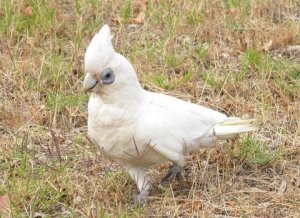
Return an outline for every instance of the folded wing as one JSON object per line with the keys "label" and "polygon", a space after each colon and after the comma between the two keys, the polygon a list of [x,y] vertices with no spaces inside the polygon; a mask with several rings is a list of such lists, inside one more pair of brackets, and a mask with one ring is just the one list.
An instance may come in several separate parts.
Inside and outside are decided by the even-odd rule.
{"label": "folded wing", "polygon": [[184,155],[195,150],[197,150],[201,147],[208,147],[213,145],[213,136],[210,131],[214,125],[227,119],[227,116],[214,110],[180,100],[170,96],[149,92],[145,92],[146,97],[146,101],[144,102],[139,121],[138,135],[142,138],[150,139],[155,150],[169,159],[175,162],[179,162],[183,161]]}

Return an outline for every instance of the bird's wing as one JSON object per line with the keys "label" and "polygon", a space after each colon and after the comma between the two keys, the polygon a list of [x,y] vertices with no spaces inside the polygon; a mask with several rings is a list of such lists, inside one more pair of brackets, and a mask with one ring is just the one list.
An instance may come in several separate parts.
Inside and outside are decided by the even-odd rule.
{"label": "bird's wing", "polygon": [[227,118],[224,114],[218,112],[204,107],[187,102],[181,100],[167,95],[145,91],[146,100],[142,105],[141,115],[139,121],[138,136],[150,140],[155,150],[169,159],[175,162],[180,161],[186,153],[199,148],[203,139],[209,130],[217,123],[221,122]]}

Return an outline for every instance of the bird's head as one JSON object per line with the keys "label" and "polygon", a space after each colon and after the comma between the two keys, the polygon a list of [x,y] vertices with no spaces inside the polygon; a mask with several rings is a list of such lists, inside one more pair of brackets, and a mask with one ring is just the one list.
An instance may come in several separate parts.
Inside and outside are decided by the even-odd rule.
{"label": "bird's head", "polygon": [[86,73],[83,85],[84,90],[99,94],[104,103],[113,103],[118,100],[133,96],[141,92],[141,87],[133,67],[127,59],[115,51],[112,45],[112,37],[109,25],[104,25],[98,33],[92,39],[85,53],[85,62],[84,69]]}

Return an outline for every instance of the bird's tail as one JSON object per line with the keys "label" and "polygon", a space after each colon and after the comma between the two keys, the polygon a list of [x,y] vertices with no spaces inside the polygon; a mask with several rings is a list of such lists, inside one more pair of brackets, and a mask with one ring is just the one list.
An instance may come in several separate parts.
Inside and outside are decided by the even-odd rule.
{"label": "bird's tail", "polygon": [[222,122],[217,124],[213,127],[213,131],[216,138],[219,139],[231,139],[235,138],[238,133],[253,131],[254,131],[258,128],[253,124],[254,119],[241,120],[240,118],[233,117],[229,117],[229,118]]}

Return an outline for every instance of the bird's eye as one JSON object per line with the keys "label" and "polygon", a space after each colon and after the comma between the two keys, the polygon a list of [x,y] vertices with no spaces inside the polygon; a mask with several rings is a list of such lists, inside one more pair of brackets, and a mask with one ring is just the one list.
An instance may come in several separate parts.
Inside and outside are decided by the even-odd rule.
{"label": "bird's eye", "polygon": [[115,80],[115,76],[112,69],[111,68],[107,68],[103,70],[101,74],[101,79],[103,84],[107,85],[112,84]]}

